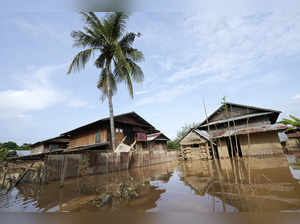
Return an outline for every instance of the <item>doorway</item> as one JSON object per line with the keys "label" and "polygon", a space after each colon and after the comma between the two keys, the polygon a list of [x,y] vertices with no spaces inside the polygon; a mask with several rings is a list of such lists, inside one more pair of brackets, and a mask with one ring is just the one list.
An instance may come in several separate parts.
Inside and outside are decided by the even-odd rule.
{"label": "doorway", "polygon": [[228,151],[228,154],[230,158],[235,157],[243,157],[242,152],[242,151],[240,143],[238,136],[230,136],[225,138]]}

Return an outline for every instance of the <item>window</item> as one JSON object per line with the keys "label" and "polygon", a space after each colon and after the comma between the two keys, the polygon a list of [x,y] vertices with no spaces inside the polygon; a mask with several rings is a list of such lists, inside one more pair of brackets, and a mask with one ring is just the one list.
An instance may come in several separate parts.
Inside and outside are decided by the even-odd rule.
{"label": "window", "polygon": [[101,143],[101,130],[98,130],[96,133],[95,143]]}
{"label": "window", "polygon": [[58,149],[59,149],[59,145],[57,144],[50,144],[49,147],[49,151],[52,152]]}

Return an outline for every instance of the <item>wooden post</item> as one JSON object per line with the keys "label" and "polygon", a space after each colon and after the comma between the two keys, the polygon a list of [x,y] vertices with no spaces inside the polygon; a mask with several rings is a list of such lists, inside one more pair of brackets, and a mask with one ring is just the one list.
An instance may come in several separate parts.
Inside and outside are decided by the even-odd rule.
{"label": "wooden post", "polygon": [[23,172],[23,174],[19,178],[14,185],[13,187],[11,183],[8,189],[7,192],[7,193],[13,188],[17,186],[22,180],[31,169],[34,164],[34,162],[33,162],[30,167],[31,168],[29,168]]}
{"label": "wooden post", "polygon": [[40,185],[41,183],[41,164],[38,168],[37,173],[37,184]]}
{"label": "wooden post", "polygon": [[6,178],[8,170],[9,169],[7,169],[4,174],[2,184],[2,188],[4,188]]}
{"label": "wooden post", "polygon": [[61,189],[64,185],[64,180],[67,169],[68,164],[68,160],[65,154],[64,156],[63,163],[63,167],[61,175],[60,185]]}

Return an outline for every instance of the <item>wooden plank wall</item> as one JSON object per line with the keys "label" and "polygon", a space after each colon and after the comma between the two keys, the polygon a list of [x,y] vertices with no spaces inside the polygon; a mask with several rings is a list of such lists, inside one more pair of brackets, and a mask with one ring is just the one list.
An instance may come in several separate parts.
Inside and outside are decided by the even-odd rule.
{"label": "wooden plank wall", "polygon": [[[95,144],[95,142],[97,130],[95,129],[96,130],[91,130],[83,134],[78,135],[71,138],[69,145],[70,148],[81,146],[85,146]],[[101,129],[101,142],[107,142],[107,129]]]}

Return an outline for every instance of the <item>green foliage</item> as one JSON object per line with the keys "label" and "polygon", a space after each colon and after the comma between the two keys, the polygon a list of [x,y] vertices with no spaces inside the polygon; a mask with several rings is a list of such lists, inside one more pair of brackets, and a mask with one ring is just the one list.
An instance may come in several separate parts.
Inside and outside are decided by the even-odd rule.
{"label": "green foliage", "polygon": [[6,160],[7,157],[9,153],[8,154],[8,149],[3,147],[1,147],[0,150],[0,162]]}
{"label": "green foliage", "polygon": [[176,143],[177,142],[183,137],[192,129],[196,128],[201,124],[197,123],[194,122],[194,123],[189,124],[185,124],[177,133],[177,135],[175,139]]}
{"label": "green foliage", "polygon": [[19,150],[30,150],[30,144],[25,143],[21,146],[17,146],[19,145],[14,142],[10,141],[9,142],[1,143],[0,144],[0,161],[2,161],[6,160],[7,157],[15,156],[17,155],[16,151]]}
{"label": "green foliage", "polygon": [[97,17],[95,13],[91,12],[81,12],[85,25],[82,31],[74,31],[70,34],[74,40],[74,47],[79,47],[83,49],[74,57],[74,59],[69,67],[68,74],[82,70],[91,58],[95,57],[94,65],[101,70],[97,87],[102,91],[102,101],[108,96],[108,92],[112,95],[116,93],[117,89],[117,83],[122,82],[127,86],[130,96],[133,97],[133,86],[132,82],[142,82],[144,78],[144,75],[141,68],[135,63],[140,62],[144,59],[143,53],[137,49],[132,47],[136,37],[140,37],[141,33],[132,33],[134,32],[125,33],[126,23],[128,19],[128,14],[121,12],[117,12],[109,13],[101,19]]}
{"label": "green foliage", "polygon": [[290,115],[288,116],[292,119],[283,118],[282,121],[279,122],[279,123],[287,125],[290,125],[294,127],[300,128],[300,119],[292,115]]}
{"label": "green foliage", "polygon": [[174,149],[179,150],[180,148],[180,144],[179,146],[178,142],[174,141],[169,141],[167,147],[168,145],[168,149]]}
{"label": "green foliage", "polygon": [[31,150],[30,144],[26,143],[25,143],[16,150]]}
{"label": "green foliage", "polygon": [[1,147],[6,148],[9,150],[15,150],[19,148],[19,146],[14,142],[11,141],[7,142],[3,143],[2,142]]}

